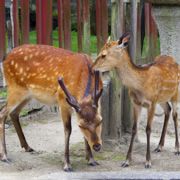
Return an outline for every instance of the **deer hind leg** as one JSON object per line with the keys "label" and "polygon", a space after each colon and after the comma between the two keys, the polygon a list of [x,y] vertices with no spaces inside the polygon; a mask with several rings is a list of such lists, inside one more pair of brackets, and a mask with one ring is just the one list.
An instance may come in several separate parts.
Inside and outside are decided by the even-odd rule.
{"label": "deer hind leg", "polygon": [[173,116],[175,131],[175,139],[176,137],[175,144],[175,148],[176,152],[175,153],[176,155],[180,155],[180,149],[178,135],[178,120],[177,107],[178,95],[178,91],[176,95],[176,96],[173,97],[171,101],[172,105],[173,112]]}
{"label": "deer hind leg", "polygon": [[5,122],[8,114],[7,103],[7,101],[0,109],[0,142],[2,149],[1,154],[1,158],[3,162],[7,162],[11,161],[7,158],[7,153],[5,139]]}
{"label": "deer hind leg", "polygon": [[163,146],[164,146],[165,137],[168,123],[171,110],[171,108],[168,102],[164,103],[162,103],[159,105],[163,108],[165,116],[163,128],[159,144],[157,148],[156,147],[155,152],[159,152],[161,151]]}
{"label": "deer hind leg", "polygon": [[69,142],[72,129],[71,125],[71,121],[72,109],[67,103],[63,101],[61,104],[60,109],[61,107],[61,115],[63,122],[64,127],[65,141],[65,149],[64,156],[63,167],[64,171],[69,172],[73,171],[73,169],[70,164],[69,155]]}
{"label": "deer hind leg", "polygon": [[13,124],[15,128],[19,138],[21,145],[22,148],[26,148],[25,149],[26,152],[30,152],[34,151],[27,143],[21,127],[19,120],[19,114],[22,109],[32,98],[31,97],[27,97],[29,98],[25,98],[10,114],[10,116],[13,122]]}
{"label": "deer hind leg", "polygon": [[85,139],[84,138],[85,142],[85,146],[86,158],[88,161],[88,165],[92,166],[96,166],[100,164],[94,160],[92,152],[87,140]]}
{"label": "deer hind leg", "polygon": [[121,167],[125,167],[129,166],[130,162],[132,158],[132,154],[133,146],[136,134],[137,134],[137,124],[139,116],[141,112],[142,107],[138,105],[134,104],[134,120],[132,130],[132,135],[130,144],[128,152],[126,158],[125,162],[121,165]]}
{"label": "deer hind leg", "polygon": [[148,108],[148,116],[146,129],[147,141],[147,148],[146,159],[145,168],[151,168],[151,161],[150,146],[150,138],[152,123],[155,112],[156,104],[154,103],[152,103],[151,107]]}

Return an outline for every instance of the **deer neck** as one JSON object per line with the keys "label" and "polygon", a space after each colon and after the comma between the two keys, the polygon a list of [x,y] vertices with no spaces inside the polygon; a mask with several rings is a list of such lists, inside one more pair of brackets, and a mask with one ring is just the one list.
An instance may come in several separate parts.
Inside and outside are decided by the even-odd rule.
{"label": "deer neck", "polygon": [[[131,60],[127,52],[125,52],[125,54],[119,62],[115,69],[117,74],[121,80],[124,85],[130,89],[139,89],[139,85],[140,86],[142,85],[141,78],[142,80],[141,75],[141,70],[139,69],[138,68]],[[120,55],[119,57],[121,57]]]}

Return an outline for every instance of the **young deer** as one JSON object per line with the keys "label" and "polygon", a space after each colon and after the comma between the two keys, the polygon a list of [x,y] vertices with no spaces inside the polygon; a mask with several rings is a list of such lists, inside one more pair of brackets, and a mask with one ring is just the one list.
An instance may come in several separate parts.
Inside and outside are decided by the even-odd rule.
{"label": "young deer", "polygon": [[97,102],[102,94],[102,81],[99,77],[99,71],[95,71],[95,75],[91,72],[90,67],[93,63],[90,57],[86,55],[74,53],[66,50],[45,45],[23,45],[12,50],[6,57],[3,62],[4,73],[8,89],[8,95],[7,102],[0,108],[0,137],[2,148],[2,160],[8,162],[5,142],[4,125],[7,115],[9,114],[12,120],[18,135],[22,147],[28,152],[34,151],[33,150],[26,141],[19,122],[19,114],[21,110],[33,97],[40,102],[48,104],[59,104],[59,105],[64,126],[65,139],[64,170],[67,171],[73,171],[73,170],[70,164],[69,155],[69,140],[71,132],[71,121],[72,107],[76,110],[77,122],[85,138],[85,144],[86,156],[89,165],[95,166],[99,164],[94,159],[91,150],[99,151],[102,145],[101,134],[102,118],[100,112],[100,103]]}
{"label": "young deer", "polygon": [[145,168],[151,168],[150,141],[150,137],[152,121],[155,113],[156,104],[159,103],[163,109],[165,114],[164,125],[162,132],[161,138],[158,147],[154,150],[157,152],[161,151],[161,150],[164,145],[165,136],[171,108],[168,102],[170,100],[172,104],[173,112],[173,117],[175,129],[176,141],[175,140],[176,155],[180,155],[180,152],[178,136],[178,119],[177,114],[178,92],[178,88],[180,77],[180,72],[179,67],[172,57],[163,55],[155,58],[154,62],[143,66],[136,66],[131,60],[125,47],[129,44],[128,43],[130,36],[130,32],[128,31],[122,35],[120,39],[116,41],[108,41],[103,47],[95,62],[91,68],[94,69],[94,68],[106,71],[108,71],[115,68],[117,74],[121,80],[124,85],[129,88],[129,93],[133,103],[134,107],[134,119],[132,131],[132,136],[128,153],[127,154],[126,161],[122,165],[122,167],[127,167],[130,163],[131,159],[134,140],[137,132],[137,124],[140,114],[142,107],[147,108],[147,114],[148,114],[146,131],[147,137],[147,148]]}

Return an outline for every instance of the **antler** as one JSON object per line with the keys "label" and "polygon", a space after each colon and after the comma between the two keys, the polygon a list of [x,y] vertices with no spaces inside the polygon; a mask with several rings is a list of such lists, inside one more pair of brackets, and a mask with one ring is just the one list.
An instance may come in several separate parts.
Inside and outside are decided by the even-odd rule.
{"label": "antler", "polygon": [[78,101],[70,94],[65,86],[64,81],[63,83],[63,78],[61,77],[60,76],[58,80],[59,84],[66,95],[66,97],[67,95],[66,100],[70,106],[71,106],[78,112],[80,112],[81,108],[77,105],[78,103]]}
{"label": "antler", "polygon": [[94,71],[95,77],[95,82],[94,97],[94,102],[92,106],[95,108],[98,108],[98,101],[102,94],[103,90],[103,87],[100,91],[99,93],[99,70],[95,69]]}

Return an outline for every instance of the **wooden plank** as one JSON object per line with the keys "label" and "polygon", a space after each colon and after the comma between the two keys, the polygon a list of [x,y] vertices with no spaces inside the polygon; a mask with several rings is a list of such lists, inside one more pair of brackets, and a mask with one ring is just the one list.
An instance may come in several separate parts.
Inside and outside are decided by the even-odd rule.
{"label": "wooden plank", "polygon": [[157,31],[157,27],[155,22],[152,16],[151,11],[151,3],[149,6],[149,19],[150,35],[150,54],[151,60],[149,61],[153,61],[156,56],[158,55],[157,40],[157,36],[158,32]]}
{"label": "wooden plank", "polygon": [[46,11],[48,16],[47,17],[47,28],[46,26],[47,30],[47,44],[52,45],[53,45],[53,36],[52,38],[53,34],[52,32],[53,30],[53,24],[52,9],[52,0],[48,0],[47,3],[47,10]]}
{"label": "wooden plank", "polygon": [[0,28],[1,26],[0,31],[0,62],[5,55],[6,53],[6,45],[5,36],[6,38],[5,29],[5,0],[1,0],[0,3]]}
{"label": "wooden plank", "polygon": [[117,30],[117,38],[120,38],[124,31],[123,32],[124,25],[125,27],[124,22],[124,7],[123,0],[118,0],[118,15]]}
{"label": "wooden plank", "polygon": [[28,44],[29,42],[29,0],[21,0],[21,44]]}
{"label": "wooden plank", "polygon": [[96,0],[96,27],[97,41],[97,53],[98,55],[101,49],[101,5],[99,0]]}
{"label": "wooden plank", "polygon": [[102,29],[101,27],[102,37],[102,44],[104,45],[106,42],[108,38],[108,11],[107,4],[107,0],[101,0],[101,25]]}
{"label": "wooden plank", "polygon": [[41,36],[41,29],[42,29],[41,25],[40,21],[41,23],[41,14],[42,16],[41,9],[41,0],[36,0],[36,29],[37,33],[36,31],[37,40],[37,44],[41,44],[42,41]]}
{"label": "wooden plank", "polygon": [[137,8],[137,35],[136,50],[136,57],[139,58],[141,57],[141,16],[140,3],[138,3]]}
{"label": "wooden plank", "polygon": [[73,49],[71,47],[71,13],[70,4],[70,0],[63,0],[63,14],[64,30],[64,48],[69,50]]}
{"label": "wooden plank", "polygon": [[90,45],[90,0],[84,0],[83,5],[84,6],[83,9],[83,16],[84,18],[83,23],[83,27],[84,43],[83,41],[84,47],[84,52],[88,54],[89,55],[91,54]]}
{"label": "wooden plank", "polygon": [[62,19],[63,17],[62,4],[62,0],[57,0],[57,4],[58,14],[58,29],[59,43],[59,47],[62,48],[63,48],[63,23]]}
{"label": "wooden plank", "polygon": [[13,0],[13,17],[14,31],[13,30],[14,34],[14,47],[17,47],[20,43],[20,37],[19,24],[19,20],[18,5],[18,0]]}
{"label": "wooden plank", "polygon": [[81,53],[82,51],[82,38],[81,23],[81,0],[77,0],[77,23],[78,37],[78,52]]}
{"label": "wooden plank", "polygon": [[59,47],[62,48],[63,48],[63,23],[62,19],[63,17],[62,4],[62,0],[57,0],[57,4],[58,14],[58,29],[59,43]]}
{"label": "wooden plank", "polygon": [[150,30],[149,23],[150,25],[149,20],[149,3],[145,3],[145,31],[146,45],[146,52],[147,62],[145,63],[149,63],[151,61],[150,54]]}

